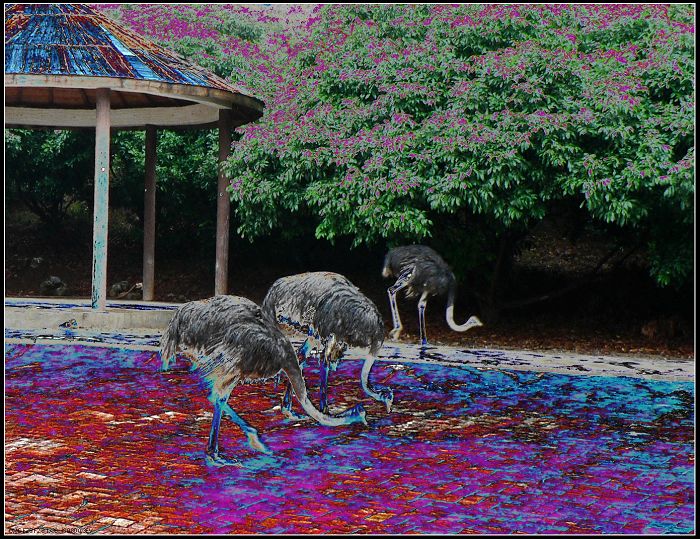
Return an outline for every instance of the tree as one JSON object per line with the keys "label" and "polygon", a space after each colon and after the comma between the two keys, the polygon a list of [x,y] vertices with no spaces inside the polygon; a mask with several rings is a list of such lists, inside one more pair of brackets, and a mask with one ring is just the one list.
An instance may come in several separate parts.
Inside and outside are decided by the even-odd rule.
{"label": "tree", "polygon": [[88,200],[94,167],[94,137],[88,133],[57,131],[5,130],[7,194],[10,200],[19,200],[31,211],[37,215],[49,230],[61,230],[70,209],[77,202]]}
{"label": "tree", "polygon": [[[694,203],[694,5],[335,5],[281,10],[249,5],[133,5],[106,8],[134,29],[246,88],[266,102],[265,116],[255,124],[240,127],[227,168],[239,234],[251,239],[271,233],[304,234],[311,226],[317,239],[351,238],[353,245],[426,241],[438,246],[458,272],[473,275],[484,305],[497,312],[512,257],[525,234],[544,217],[559,213],[612,234],[627,251],[637,248],[646,251],[650,273],[660,285],[681,285],[693,273],[692,232]],[[163,186],[172,196],[194,179],[203,190],[213,178],[205,134],[171,143],[182,152],[169,166],[182,181]]]}
{"label": "tree", "polygon": [[453,243],[464,246],[465,237],[483,249],[480,259],[490,261],[491,269],[503,268],[521,236],[555,207],[580,206],[586,210],[589,221],[613,230],[625,243],[641,243],[650,259],[650,271],[660,285],[684,282],[692,273],[694,74],[694,8],[689,5],[517,5],[336,5],[324,7],[306,42],[293,35],[286,36],[288,53],[278,71],[281,81],[260,122],[244,127],[227,166],[241,234],[253,238],[284,224],[288,215],[302,213],[313,217],[318,238],[352,237],[355,245],[383,240],[391,243],[426,240],[445,216],[462,216],[461,234]]}

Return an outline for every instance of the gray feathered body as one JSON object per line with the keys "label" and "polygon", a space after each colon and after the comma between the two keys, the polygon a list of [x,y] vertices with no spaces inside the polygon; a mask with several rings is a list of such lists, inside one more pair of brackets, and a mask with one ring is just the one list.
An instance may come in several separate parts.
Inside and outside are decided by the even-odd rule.
{"label": "gray feathered body", "polygon": [[209,299],[186,303],[177,310],[163,336],[161,343],[161,354],[166,358],[172,357],[179,348],[190,352],[199,373],[209,383],[216,394],[224,395],[239,382],[252,382],[273,377],[283,370],[297,387],[301,376],[293,346],[278,328],[263,317],[260,307],[249,299],[233,296],[216,296]]}
{"label": "gray feathered body", "polygon": [[406,297],[417,297],[426,292],[432,296],[446,294],[456,286],[456,279],[449,266],[436,251],[429,247],[421,245],[410,245],[393,248],[385,256],[383,272],[384,277],[397,277],[407,270],[412,268],[413,274],[406,288]]}
{"label": "gray feathered body", "polygon": [[330,272],[310,272],[281,278],[274,282],[263,301],[262,310],[275,323],[292,321],[304,326],[310,326],[322,339],[334,334],[336,339],[351,346],[370,349],[370,353],[376,354],[383,344],[384,338],[384,322],[375,304],[344,276]]}
{"label": "gray feathered body", "polygon": [[247,424],[227,403],[234,386],[241,382],[253,382],[270,378],[282,372],[288,377],[290,385],[301,405],[308,415],[323,425],[336,426],[359,422],[366,423],[364,407],[358,406],[342,417],[332,417],[319,412],[309,400],[301,369],[293,346],[274,323],[264,316],[259,306],[245,298],[233,296],[216,296],[206,300],[190,302],[181,306],[175,313],[164,333],[161,344],[162,371],[166,370],[179,347],[193,354],[192,359],[198,373],[208,384],[210,390],[209,399],[214,406],[214,411],[207,449],[207,462],[218,466],[235,464],[219,455],[218,442],[222,413],[226,413],[245,433],[252,448],[270,454],[270,450],[259,438],[257,430]]}

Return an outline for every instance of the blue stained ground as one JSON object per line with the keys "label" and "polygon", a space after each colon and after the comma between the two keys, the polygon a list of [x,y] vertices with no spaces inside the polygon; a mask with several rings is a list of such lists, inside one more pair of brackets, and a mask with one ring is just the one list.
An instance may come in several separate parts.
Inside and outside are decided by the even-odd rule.
{"label": "blue stained ground", "polygon": [[[137,424],[145,415],[175,411],[174,424],[150,421],[147,428],[124,429],[123,438],[110,439],[109,447],[119,446],[118,458],[134,454],[148,454],[152,443],[162,447],[164,456],[152,476],[139,469],[120,471],[127,484],[158,483],[161,491],[175,492],[192,524],[215,533],[237,533],[251,514],[272,519],[270,527],[260,531],[275,533],[306,532],[305,524],[290,522],[291,515],[311,515],[322,530],[388,533],[524,532],[529,533],[691,533],[694,529],[694,384],[627,377],[579,376],[535,372],[493,370],[419,363],[377,362],[372,371],[372,383],[393,387],[396,405],[390,414],[360,391],[360,361],[345,359],[331,376],[330,405],[341,409],[360,401],[367,407],[370,425],[336,429],[285,421],[274,407],[282,397],[283,385],[268,384],[235,388],[230,404],[255,427],[276,456],[269,458],[250,450],[239,430],[228,421],[222,425],[221,446],[225,454],[237,456],[244,466],[243,470],[207,471],[204,477],[181,471],[181,467],[201,469],[208,421],[193,422],[192,415],[212,411],[196,376],[185,369],[167,376],[157,373],[158,362],[153,352],[69,345],[6,345],[7,400],[22,425],[42,408],[41,398],[29,409],[16,399],[17,394],[46,394],[71,410],[71,399],[82,398],[72,413],[78,413],[88,393],[91,406]],[[370,527],[358,515],[362,507],[395,515]],[[317,401],[318,367],[311,362],[305,371],[312,398]],[[337,502],[337,515],[349,528],[339,528],[333,513],[319,509]],[[237,512],[228,502],[236,494]]]}

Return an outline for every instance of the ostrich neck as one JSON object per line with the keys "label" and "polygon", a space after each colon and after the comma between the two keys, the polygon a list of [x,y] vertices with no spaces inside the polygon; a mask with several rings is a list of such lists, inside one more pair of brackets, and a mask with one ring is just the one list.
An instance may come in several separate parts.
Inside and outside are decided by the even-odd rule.
{"label": "ostrich neck", "polygon": [[319,423],[325,426],[336,426],[345,425],[354,421],[349,417],[335,417],[324,414],[315,407],[308,398],[305,383],[298,365],[296,369],[292,368],[284,371],[289,379],[295,394],[304,411],[311,417]]}
{"label": "ostrich neck", "polygon": [[457,325],[454,319],[454,305],[456,294],[456,284],[453,283],[450,287],[448,294],[446,310],[446,320],[448,325],[453,331],[464,332],[475,325],[471,318],[463,324]]}

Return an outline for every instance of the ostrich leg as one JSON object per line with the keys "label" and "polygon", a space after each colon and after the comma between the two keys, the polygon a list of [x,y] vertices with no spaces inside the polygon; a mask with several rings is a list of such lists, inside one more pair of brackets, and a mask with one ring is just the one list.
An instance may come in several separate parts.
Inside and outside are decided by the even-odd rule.
{"label": "ostrich leg", "polygon": [[[322,353],[320,360],[320,401],[319,408],[324,414],[328,414],[328,380],[330,371],[336,369],[339,357],[343,355],[339,350],[339,344],[334,334],[331,334],[328,338],[324,340]],[[358,416],[363,409],[362,403],[333,415],[336,417],[351,417]],[[336,353],[338,357],[335,357]]]}
{"label": "ostrich leg", "polygon": [[418,303],[419,326],[420,332],[420,338],[422,346],[427,344],[427,338],[425,326],[425,311],[427,303],[427,292],[424,292],[421,297]]}
{"label": "ostrich leg", "polygon": [[[285,393],[283,397],[281,409],[283,414],[288,418],[294,420],[299,420],[310,419],[308,416],[292,411],[292,387],[290,382],[287,378]],[[306,359],[311,349],[311,346],[308,337],[296,353],[301,367],[305,366]]]}
{"label": "ostrich leg", "polygon": [[[320,399],[319,408],[324,414],[328,415],[328,398],[327,394],[329,371],[334,370],[328,357],[324,351],[324,356],[321,361],[320,374]],[[361,403],[341,412],[333,414],[336,417],[340,417],[357,416],[363,408]]]}
{"label": "ostrich leg", "polygon": [[401,274],[394,285],[389,288],[388,292],[394,327],[390,333],[390,338],[394,340],[398,339],[403,328],[401,322],[396,301],[396,294],[401,290],[407,286],[412,276],[412,269],[408,269]]}
{"label": "ostrich leg", "polygon": [[282,414],[289,419],[294,420],[303,420],[310,419],[309,417],[303,414],[296,412],[292,409],[292,388],[291,384],[287,379],[285,393],[283,397],[281,408]]}
{"label": "ostrich leg", "polygon": [[221,401],[221,408],[241,429],[247,437],[249,445],[253,448],[266,454],[272,454],[272,451],[260,440],[256,429],[248,425],[230,406],[227,402],[227,398]]}
{"label": "ostrich leg", "polygon": [[333,359],[332,355],[337,344],[336,336],[332,334],[323,340],[323,348],[320,359],[320,399],[319,408],[323,414],[328,414],[327,393],[329,373],[331,369],[331,363]]}
{"label": "ostrich leg", "polygon": [[225,404],[228,397],[216,397],[211,393],[209,399],[214,405],[214,411],[211,429],[210,431],[206,454],[206,460],[207,464],[217,466],[235,465],[240,466],[239,462],[226,459],[219,455],[218,440],[223,406],[222,403]]}
{"label": "ostrich leg", "polygon": [[328,354],[328,350],[324,349],[320,364],[320,382],[319,386],[320,392],[320,397],[319,408],[322,413],[328,414],[328,400],[327,398],[328,382],[329,373],[331,369]]}

